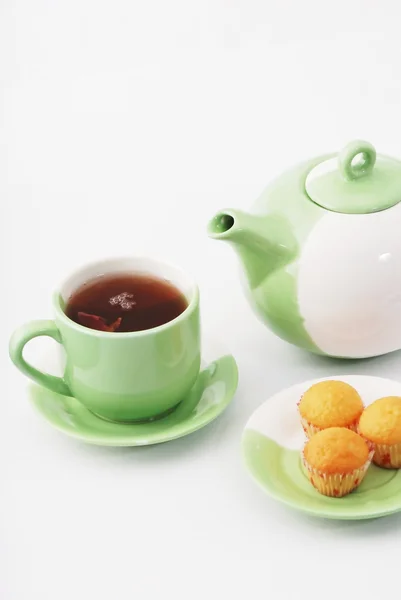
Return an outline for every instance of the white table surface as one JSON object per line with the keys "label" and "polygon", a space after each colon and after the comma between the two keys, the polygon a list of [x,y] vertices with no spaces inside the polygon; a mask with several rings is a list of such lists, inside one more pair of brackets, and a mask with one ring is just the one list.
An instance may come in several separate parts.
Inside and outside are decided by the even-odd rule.
{"label": "white table surface", "polygon": [[[401,378],[401,353],[363,362],[345,363],[311,356],[277,339],[255,319],[241,292],[235,255],[227,245],[206,238],[206,221],[223,206],[247,207],[275,175],[302,158],[337,149],[356,136],[369,139],[382,152],[401,156],[401,58],[399,0],[339,0],[330,3],[319,0],[116,0],[112,2],[89,0],[3,0],[0,4],[0,230],[2,283],[1,372],[5,382],[0,423],[0,600],[154,600],[162,598],[272,598],[279,600],[389,596],[399,565],[401,515],[370,522],[330,522],[307,518],[276,503],[255,486],[242,466],[239,443],[243,426],[254,409],[273,393],[293,383],[330,374],[353,373]],[[137,253],[161,254],[194,274],[200,285],[204,330],[224,340],[239,362],[240,384],[234,402],[216,422],[196,434],[169,444],[146,448],[114,449],[87,446],[54,431],[34,413],[26,398],[26,380],[10,363],[7,353],[8,336],[21,321],[51,317],[50,294],[62,274],[89,260],[103,256]],[[40,348],[33,341],[28,352],[33,361]]]}

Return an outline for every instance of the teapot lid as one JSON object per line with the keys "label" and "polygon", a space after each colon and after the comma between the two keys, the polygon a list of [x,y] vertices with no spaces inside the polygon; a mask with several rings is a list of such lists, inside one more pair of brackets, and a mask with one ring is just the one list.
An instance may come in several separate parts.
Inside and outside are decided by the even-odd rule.
{"label": "teapot lid", "polygon": [[312,169],[307,176],[305,183],[305,189],[310,199],[322,207],[335,212],[353,214],[363,214],[377,212],[391,207],[401,201],[401,161],[393,158],[375,154],[376,150],[369,142],[357,140],[348,144],[336,157],[323,161]]}

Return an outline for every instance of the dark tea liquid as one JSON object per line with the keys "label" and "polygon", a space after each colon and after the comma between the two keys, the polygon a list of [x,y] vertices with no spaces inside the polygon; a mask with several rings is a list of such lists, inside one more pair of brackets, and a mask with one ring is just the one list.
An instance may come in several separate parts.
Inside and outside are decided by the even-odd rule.
{"label": "dark tea liquid", "polygon": [[187,308],[188,303],[183,293],[168,281],[151,276],[139,274],[112,274],[98,277],[85,283],[69,298],[65,311],[66,315],[75,322],[90,328],[104,331],[127,332],[146,330],[165,324],[174,319]]}

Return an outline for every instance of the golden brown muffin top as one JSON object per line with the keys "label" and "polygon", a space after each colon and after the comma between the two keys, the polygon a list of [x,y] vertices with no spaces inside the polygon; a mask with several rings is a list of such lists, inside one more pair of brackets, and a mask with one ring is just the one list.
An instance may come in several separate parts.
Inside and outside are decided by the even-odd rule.
{"label": "golden brown muffin top", "polygon": [[320,431],[307,442],[304,449],[304,457],[311,467],[328,474],[343,473],[349,473],[362,467],[368,459],[369,455],[369,447],[365,440],[360,436],[347,428],[334,427]]}
{"label": "golden brown muffin top", "polygon": [[320,428],[347,426],[357,421],[362,413],[364,408],[362,400],[357,391],[350,385],[344,382],[335,380],[329,380],[317,383],[311,386],[304,394],[299,404],[299,409],[301,416],[314,425]]}
{"label": "golden brown muffin top", "polygon": [[362,414],[359,424],[359,431],[364,437],[373,442],[379,444],[391,445],[401,443],[401,397],[393,396],[380,398],[367,407]]}

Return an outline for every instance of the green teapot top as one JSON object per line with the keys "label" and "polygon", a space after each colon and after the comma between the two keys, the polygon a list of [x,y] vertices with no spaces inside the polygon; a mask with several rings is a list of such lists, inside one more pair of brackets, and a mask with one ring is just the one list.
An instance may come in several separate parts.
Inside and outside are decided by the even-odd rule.
{"label": "green teapot top", "polygon": [[314,167],[307,175],[305,182],[305,190],[309,198],[316,204],[328,210],[335,212],[353,214],[363,214],[381,211],[391,207],[401,201],[401,161],[387,156],[377,155],[373,145],[363,140],[355,140],[344,147],[338,155],[323,161]]}

